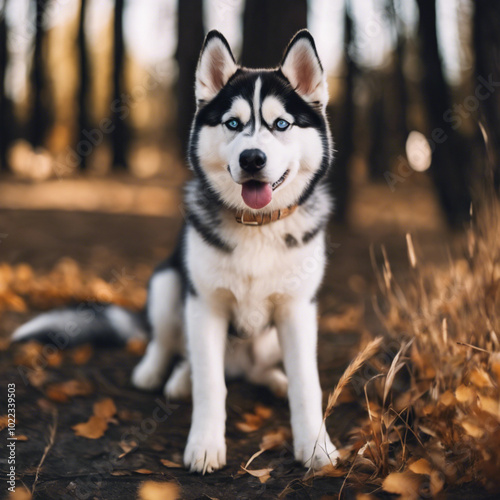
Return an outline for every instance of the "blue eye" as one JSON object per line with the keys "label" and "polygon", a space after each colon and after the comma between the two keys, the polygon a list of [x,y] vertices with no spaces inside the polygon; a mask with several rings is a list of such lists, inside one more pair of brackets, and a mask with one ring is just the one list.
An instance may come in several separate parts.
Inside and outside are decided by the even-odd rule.
{"label": "blue eye", "polygon": [[285,120],[281,119],[277,119],[279,120],[276,120],[275,125],[276,129],[280,131],[284,131],[289,128],[290,124],[290,123]]}
{"label": "blue eye", "polygon": [[235,118],[228,120],[225,124],[228,129],[233,131],[238,129],[240,125],[240,121],[237,119],[233,119]]}

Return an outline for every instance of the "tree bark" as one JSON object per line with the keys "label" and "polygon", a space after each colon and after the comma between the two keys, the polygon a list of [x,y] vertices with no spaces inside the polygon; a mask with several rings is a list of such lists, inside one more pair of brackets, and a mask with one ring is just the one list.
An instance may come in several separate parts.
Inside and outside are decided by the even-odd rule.
{"label": "tree bark", "polygon": [[243,17],[243,33],[242,64],[249,67],[274,67],[278,65],[289,41],[297,31],[307,27],[307,0],[246,0]]}
{"label": "tree bark", "polygon": [[178,77],[176,89],[178,107],[177,112],[177,125],[178,137],[184,156],[187,150],[190,129],[196,106],[194,91],[194,78],[199,55],[204,38],[203,11],[203,0],[178,0],[178,41],[176,53],[176,59],[178,63]]}
{"label": "tree bark", "polygon": [[[490,79],[496,82],[500,82],[500,34],[498,26],[500,19],[500,2],[493,0],[481,0],[475,2],[473,41],[475,53],[475,73],[476,79]],[[497,191],[500,186],[500,91],[496,90],[488,94],[487,98],[480,100],[479,118],[486,131],[488,139],[487,147],[489,163],[485,173],[489,182],[494,184]]]}
{"label": "tree bark", "polygon": [[35,22],[36,26],[34,45],[33,65],[32,74],[33,102],[31,120],[30,140],[33,147],[35,148],[39,147],[43,144],[47,130],[48,123],[47,108],[47,89],[44,72],[44,67],[43,48],[45,35],[44,22],[44,18],[46,10],[48,4],[48,0],[35,0],[35,6],[36,18]]}
{"label": "tree bark", "polygon": [[442,207],[451,226],[459,227],[468,219],[471,200],[467,167],[468,161],[468,152],[464,138],[444,119],[452,109],[452,101],[449,89],[445,80],[438,47],[436,20],[436,0],[417,0],[420,17],[418,29],[423,71],[422,88],[430,130],[429,138],[433,141],[432,163],[430,169]]}
{"label": "tree bark", "polygon": [[[85,30],[85,20],[87,4],[87,0],[80,0],[80,6],[79,21],[77,41],[78,51],[79,73],[78,109],[78,142],[83,143],[87,138],[82,134],[88,127],[88,114],[87,110],[88,102],[89,74],[89,68],[87,54]],[[88,155],[84,154],[79,154],[80,160],[79,166],[82,170],[86,169]]]}
{"label": "tree bark", "polygon": [[113,85],[112,118],[114,127],[111,138],[113,154],[113,169],[125,169],[128,167],[127,154],[128,151],[127,144],[129,137],[128,129],[126,121],[129,111],[123,101],[124,86],[124,73],[125,53],[123,33],[123,13],[125,0],[115,0],[115,7],[113,29],[113,36],[114,40],[113,49]]}
{"label": "tree bark", "polygon": [[0,170],[8,170],[8,157],[7,153],[11,137],[12,119],[10,102],[9,102],[5,93],[5,80],[6,68],[8,64],[8,50],[7,46],[8,38],[7,25],[5,16],[8,0],[4,0],[0,14]]}
{"label": "tree bark", "polygon": [[340,114],[341,125],[337,127],[336,148],[337,152],[335,156],[331,177],[332,189],[335,199],[335,208],[334,219],[340,223],[346,223],[350,190],[349,173],[349,167],[354,149],[354,140],[353,136],[355,111],[354,100],[354,81],[357,70],[356,63],[350,55],[353,48],[354,38],[354,28],[353,21],[350,9],[350,2],[346,0],[344,10],[344,61],[345,75],[343,99]]}

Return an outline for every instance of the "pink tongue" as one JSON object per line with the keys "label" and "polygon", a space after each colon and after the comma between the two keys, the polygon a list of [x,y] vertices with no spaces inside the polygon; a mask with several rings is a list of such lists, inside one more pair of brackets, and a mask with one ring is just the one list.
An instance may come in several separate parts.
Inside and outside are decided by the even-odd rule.
{"label": "pink tongue", "polygon": [[249,181],[242,184],[242,197],[246,205],[254,209],[259,209],[264,207],[270,203],[272,198],[272,190],[271,185],[266,183],[255,181]]}

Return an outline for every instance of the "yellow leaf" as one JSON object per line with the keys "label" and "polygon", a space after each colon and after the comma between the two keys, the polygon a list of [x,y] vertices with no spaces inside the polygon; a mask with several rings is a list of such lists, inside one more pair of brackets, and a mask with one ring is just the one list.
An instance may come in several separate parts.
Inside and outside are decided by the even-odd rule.
{"label": "yellow leaf", "polygon": [[388,475],[384,480],[382,484],[382,489],[386,492],[399,495],[406,500],[416,500],[420,498],[420,490],[421,484],[424,479],[422,475],[416,474],[410,471],[406,471],[401,473],[394,472]]}
{"label": "yellow leaf", "polygon": [[472,384],[479,388],[493,387],[493,384],[489,375],[484,369],[480,368],[476,368],[470,372],[470,380]]}
{"label": "yellow leaf", "polygon": [[476,398],[476,394],[473,388],[466,386],[462,384],[456,389],[455,394],[457,400],[461,403],[467,403],[469,404],[473,402]]}
{"label": "yellow leaf", "polygon": [[462,422],[462,425],[468,435],[475,438],[479,438],[483,436],[484,432],[481,428],[471,423],[466,421],[467,422]]}
{"label": "yellow leaf", "polygon": [[176,500],[180,498],[180,488],[176,483],[170,482],[164,482],[146,481],[139,487],[138,496],[139,500]]}
{"label": "yellow leaf", "polygon": [[451,391],[447,391],[440,395],[439,401],[445,406],[450,406],[455,403],[455,398],[452,392]]}
{"label": "yellow leaf", "polygon": [[432,469],[428,461],[422,458],[413,463],[409,465],[409,470],[417,474],[430,474],[430,473]]}

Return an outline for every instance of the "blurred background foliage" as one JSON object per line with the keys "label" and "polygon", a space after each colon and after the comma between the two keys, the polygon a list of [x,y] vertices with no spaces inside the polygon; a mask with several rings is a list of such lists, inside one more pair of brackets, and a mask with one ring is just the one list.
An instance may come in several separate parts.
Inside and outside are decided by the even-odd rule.
{"label": "blurred background foliage", "polygon": [[450,226],[461,227],[468,217],[471,201],[479,203],[485,192],[498,187],[500,155],[500,2],[491,0],[147,0],[0,0],[0,166],[3,182],[118,176],[156,181],[186,178],[185,149],[194,108],[193,77],[204,34],[210,29],[220,29],[230,41],[238,61],[252,67],[276,66],[292,34],[307,26],[314,36],[328,76],[331,98],[328,110],[336,145],[336,161],[330,182],[337,197],[336,219],[341,222],[349,221],[351,202],[359,186],[376,185],[385,187],[377,196],[387,196],[402,186],[427,186]]}

